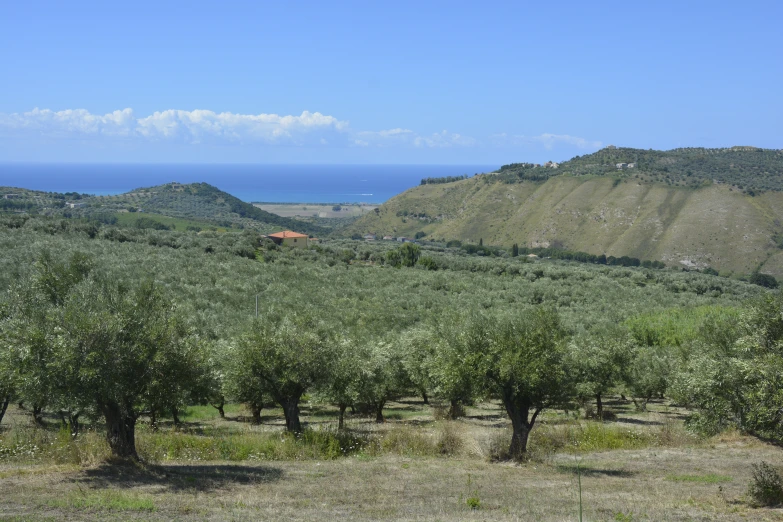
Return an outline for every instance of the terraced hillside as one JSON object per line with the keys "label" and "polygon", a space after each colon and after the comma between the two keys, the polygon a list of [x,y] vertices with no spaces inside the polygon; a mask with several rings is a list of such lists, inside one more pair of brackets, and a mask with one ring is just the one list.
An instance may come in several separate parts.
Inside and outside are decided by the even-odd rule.
{"label": "terraced hillside", "polygon": [[[576,167],[592,161],[586,156],[562,164],[556,169],[519,164],[507,167],[503,171],[448,183],[428,183],[406,191],[355,223],[345,233],[415,237],[417,232],[429,239],[458,240],[496,245],[555,246],[584,252],[662,261],[671,266],[713,268],[728,274],[747,274],[757,270],[777,276],[783,275],[783,252],[780,239],[783,235],[783,191],[757,188],[753,196],[746,193],[747,187],[760,187],[760,181],[747,172],[730,182],[707,181],[707,173],[717,168],[714,162],[699,172],[697,162],[690,165],[691,176],[702,180],[697,183],[658,183],[652,177],[654,169],[600,166],[606,173],[575,174]],[[779,173],[780,154],[759,150],[769,165],[764,171],[765,187],[773,187],[783,172]],[[615,152],[622,149],[606,149],[596,155],[616,159]],[[536,179],[518,174],[536,172],[547,174]]]}

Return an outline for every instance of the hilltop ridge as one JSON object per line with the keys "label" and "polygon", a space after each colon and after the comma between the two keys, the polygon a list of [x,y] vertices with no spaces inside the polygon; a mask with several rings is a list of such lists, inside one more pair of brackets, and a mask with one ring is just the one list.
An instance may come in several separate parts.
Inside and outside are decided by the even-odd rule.
{"label": "hilltop ridge", "polygon": [[81,217],[103,219],[118,214],[139,212],[150,213],[176,218],[196,220],[223,226],[249,227],[267,232],[276,229],[293,229],[315,235],[327,233],[328,229],[303,220],[282,217],[263,210],[207,183],[180,184],[176,181],[156,186],[138,188],[123,194],[111,196],[101,196],[73,193],[60,194],[7,187],[0,187],[0,211],[4,203],[11,210],[43,213],[49,215],[61,215],[65,217]]}
{"label": "hilltop ridge", "polygon": [[440,182],[430,180],[399,195],[345,229],[346,235],[371,233],[442,240],[457,240],[510,247],[513,243],[529,247],[560,247],[597,255],[627,256],[661,261],[670,266],[689,268],[713,268],[728,274],[747,274],[757,270],[779,276],[783,273],[783,151],[738,146],[724,149],[681,148],[670,151],[657,151],[608,146],[600,151],[548,166],[525,163],[505,165],[499,170],[465,179]]}
{"label": "hilltop ridge", "polygon": [[693,188],[713,184],[724,184],[729,185],[750,195],[783,190],[783,150],[738,146],[723,148],[679,148],[667,151],[649,150],[614,146],[610,145],[594,153],[575,157],[559,164],[550,162],[543,165],[531,163],[517,163],[502,166],[495,174],[503,181],[508,183],[526,180],[541,181],[557,176],[599,176],[632,177],[645,182]]}

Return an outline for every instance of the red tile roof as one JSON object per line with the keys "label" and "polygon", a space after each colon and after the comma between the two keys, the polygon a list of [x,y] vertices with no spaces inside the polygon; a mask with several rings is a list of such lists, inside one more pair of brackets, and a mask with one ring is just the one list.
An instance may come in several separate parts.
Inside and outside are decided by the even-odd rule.
{"label": "red tile roof", "polygon": [[269,235],[268,237],[283,239],[286,238],[306,238],[309,236],[288,230],[274,233]]}

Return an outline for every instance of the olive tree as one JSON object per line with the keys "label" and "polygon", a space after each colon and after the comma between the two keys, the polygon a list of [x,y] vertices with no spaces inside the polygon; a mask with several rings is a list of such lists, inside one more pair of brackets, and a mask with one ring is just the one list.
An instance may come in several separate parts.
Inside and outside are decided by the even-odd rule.
{"label": "olive tree", "polygon": [[676,398],[696,408],[698,412],[688,420],[691,426],[707,432],[717,432],[729,426],[734,426],[747,432],[760,434],[781,441],[783,437],[783,294],[779,293],[765,295],[751,303],[735,322],[723,321],[706,322],[698,342],[693,344],[692,355],[677,375],[673,389]]}
{"label": "olive tree", "polygon": [[476,357],[481,357],[483,345],[488,339],[484,323],[479,316],[465,322],[462,316],[455,314],[449,314],[444,317],[438,325],[432,335],[434,347],[427,362],[436,394],[449,402],[448,418],[453,419],[459,417],[465,404],[471,403],[476,397],[480,390],[479,380],[475,371]]}
{"label": "olive tree", "polygon": [[573,396],[571,383],[564,364],[566,333],[555,310],[536,307],[497,319],[484,316],[472,317],[470,328],[473,341],[469,344],[470,350],[464,359],[464,364],[472,366],[479,384],[487,393],[500,398],[511,421],[513,433],[508,455],[513,459],[522,459],[526,454],[529,435],[541,411],[561,404]]}
{"label": "olive tree", "polygon": [[587,334],[572,339],[568,346],[568,364],[575,380],[577,396],[581,399],[596,399],[596,414],[599,419],[603,419],[603,397],[615,386],[622,383],[629,369],[635,346],[627,332],[623,329],[609,325],[600,325]]}
{"label": "olive tree", "polygon": [[62,310],[72,288],[85,279],[93,268],[92,260],[83,253],[73,253],[68,261],[60,261],[45,250],[38,257],[28,275],[9,287],[0,320],[0,387],[4,390],[5,400],[9,400],[12,392],[31,405],[34,421],[40,424],[43,406],[50,406],[60,414],[74,436],[78,433],[79,426],[78,421],[83,408],[72,401],[67,389],[69,368],[61,368],[52,364],[58,344],[58,336],[62,331]]}
{"label": "olive tree", "polygon": [[299,404],[304,393],[325,382],[331,377],[336,343],[330,330],[322,323],[317,320],[314,313],[303,312],[293,313],[283,317],[254,321],[248,331],[239,338],[231,355],[237,359],[231,364],[244,366],[245,372],[231,374],[231,378],[243,377],[258,381],[261,386],[255,393],[267,392],[283,409],[287,431],[298,433],[302,431]]}
{"label": "olive tree", "polygon": [[359,349],[360,359],[360,369],[358,385],[358,402],[370,408],[375,414],[375,420],[379,423],[385,422],[383,410],[387,402],[402,395],[412,387],[404,365],[403,352],[400,348],[398,339],[368,339],[361,344]]}
{"label": "olive tree", "polygon": [[218,366],[226,369],[223,378],[222,393],[231,400],[242,403],[250,410],[252,424],[261,424],[261,414],[266,396],[266,383],[254,369],[253,365],[248,363],[249,354],[241,354],[237,345],[227,344],[223,352]]}
{"label": "olive tree", "polygon": [[114,457],[138,460],[135,442],[135,426],[140,415],[153,403],[158,407],[175,407],[181,399],[180,392],[200,381],[198,372],[204,368],[203,354],[192,331],[177,313],[176,308],[160,287],[149,281],[131,287],[103,280],[91,279],[73,288],[65,302],[61,314],[62,328],[55,338],[56,345],[50,365],[63,370],[57,376],[64,384],[60,393],[67,395],[70,401],[97,411],[105,420],[107,441]]}
{"label": "olive tree", "polygon": [[624,374],[624,385],[638,411],[645,411],[650,400],[655,397],[662,397],[667,391],[676,366],[676,361],[671,346],[639,346],[635,347],[628,369]]}
{"label": "olive tree", "polygon": [[360,384],[363,370],[361,356],[362,352],[357,346],[354,340],[348,339],[342,339],[335,347],[334,358],[332,362],[332,374],[330,379],[320,385],[314,392],[314,396],[317,401],[336,405],[338,409],[338,429],[345,429],[345,414],[348,407],[353,407],[360,398]]}
{"label": "olive tree", "polygon": [[416,327],[405,331],[400,337],[400,343],[403,354],[403,365],[412,386],[418,394],[422,397],[424,404],[429,404],[429,394],[433,390],[434,384],[431,367],[432,356],[436,353],[436,339],[432,328]]}

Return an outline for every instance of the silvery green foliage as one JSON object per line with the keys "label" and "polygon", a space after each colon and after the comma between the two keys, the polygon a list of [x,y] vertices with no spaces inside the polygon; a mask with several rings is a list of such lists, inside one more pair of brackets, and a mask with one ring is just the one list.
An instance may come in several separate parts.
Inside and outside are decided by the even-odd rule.
{"label": "silvery green foliage", "polygon": [[[14,282],[30,277],[42,252],[51,251],[53,259],[67,263],[79,251],[92,259],[95,276],[133,289],[149,278],[174,301],[179,321],[187,321],[197,345],[213,352],[202,365],[210,377],[195,386],[200,392],[176,390],[180,401],[194,401],[220,388],[234,398],[263,387],[252,380],[228,379],[229,373],[238,370],[230,363],[255,312],[255,300],[258,295],[260,317],[270,321],[305,314],[335,334],[333,379],[346,379],[337,387],[356,402],[374,402],[403,393],[420,392],[422,388],[439,388],[445,397],[448,382],[457,383],[463,398],[487,393],[487,389],[455,375],[456,366],[443,372],[432,349],[466,326],[451,318],[484,315],[495,320],[523,315],[528,308],[540,306],[557,312],[559,328],[567,334],[600,330],[606,322],[622,323],[629,318],[675,308],[688,309],[698,306],[736,306],[765,290],[733,280],[700,274],[559,262],[528,262],[525,258],[467,255],[464,250],[434,245],[420,245],[421,254],[433,260],[438,270],[394,269],[382,263],[388,251],[399,251],[398,242],[325,241],[312,249],[286,249],[261,241],[255,232],[185,232],[138,230],[100,225],[97,231],[74,220],[27,219],[11,222],[0,217],[0,287],[6,292],[0,302],[12,302]],[[647,378],[646,367],[667,368],[660,360],[681,363],[681,353],[667,359],[651,349],[641,354],[634,372]],[[337,390],[321,382],[307,385],[307,393],[324,391],[339,402]],[[3,312],[0,342],[8,348],[8,312]],[[0,362],[5,369],[12,367],[5,347]],[[582,385],[592,382],[584,373]],[[33,384],[27,390],[45,390]]]}
{"label": "silvery green foliage", "polygon": [[626,328],[615,325],[603,323],[592,327],[590,331],[573,337],[568,345],[567,362],[570,372],[576,383],[576,394],[582,401],[596,399],[600,403],[600,399],[624,381],[627,381],[632,362],[638,349]]}
{"label": "silvery green foliage", "polygon": [[693,344],[688,358],[677,377],[675,388],[678,400],[697,408],[698,412],[688,421],[691,426],[705,432],[716,432],[729,426],[783,440],[783,296],[777,292],[766,294],[751,303],[735,322],[715,321],[705,328],[701,339]]}

